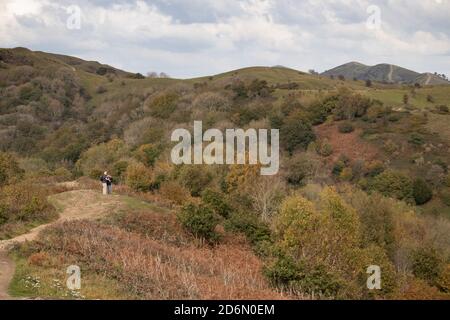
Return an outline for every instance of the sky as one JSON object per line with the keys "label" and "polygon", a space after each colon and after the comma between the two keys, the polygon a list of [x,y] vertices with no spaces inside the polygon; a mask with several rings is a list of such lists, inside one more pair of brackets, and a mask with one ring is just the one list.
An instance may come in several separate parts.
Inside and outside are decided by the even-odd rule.
{"label": "sky", "polygon": [[35,50],[72,55],[88,60],[93,60],[132,72],[146,73],[150,71],[164,72],[175,78],[188,78],[215,74],[249,66],[271,66],[280,65],[304,71],[314,69],[321,72],[351,61],[356,61],[370,65],[381,63],[395,64],[420,72],[436,72],[450,75],[450,0],[214,0],[34,0],[0,0],[0,48],[25,47]]}

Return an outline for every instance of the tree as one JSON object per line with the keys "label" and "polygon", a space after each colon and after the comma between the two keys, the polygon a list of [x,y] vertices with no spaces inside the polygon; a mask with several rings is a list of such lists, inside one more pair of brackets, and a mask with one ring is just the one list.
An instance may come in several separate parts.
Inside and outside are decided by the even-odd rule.
{"label": "tree", "polygon": [[411,179],[406,175],[400,172],[396,171],[389,170],[382,173],[375,177],[372,183],[372,189],[379,192],[385,196],[407,201],[413,199],[413,187]]}
{"label": "tree", "polygon": [[417,205],[422,205],[428,202],[432,199],[433,195],[433,193],[431,189],[428,185],[423,179],[419,178],[414,181],[413,186],[413,194],[415,201]]}
{"label": "tree", "polygon": [[315,140],[316,137],[313,131],[307,115],[301,111],[296,111],[287,118],[284,124],[281,128],[281,140],[285,148],[292,154],[296,149],[300,148],[305,150],[311,142]]}
{"label": "tree", "polygon": [[151,72],[147,72],[147,77],[150,78],[158,78],[158,73],[153,71],[149,71]]}
{"label": "tree", "polygon": [[263,221],[269,221],[273,216],[277,210],[280,203],[283,197],[284,192],[284,186],[281,179],[277,176],[260,176],[250,190],[250,197],[253,201],[253,206],[255,210],[261,217]]}
{"label": "tree", "polygon": [[153,184],[153,172],[148,168],[144,165],[140,163],[130,164],[127,168],[125,175],[125,181],[127,185],[131,188],[136,191],[151,191]]}
{"label": "tree", "polygon": [[153,144],[146,144],[141,146],[136,150],[134,154],[137,160],[141,161],[143,163],[148,166],[153,166],[160,155],[161,153],[161,149],[160,147]]}

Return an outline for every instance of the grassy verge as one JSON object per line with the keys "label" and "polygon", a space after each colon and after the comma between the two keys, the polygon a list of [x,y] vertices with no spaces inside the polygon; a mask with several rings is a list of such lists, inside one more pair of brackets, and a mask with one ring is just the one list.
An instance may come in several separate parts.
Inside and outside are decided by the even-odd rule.
{"label": "grassy verge", "polygon": [[81,290],[72,290],[68,289],[66,283],[68,275],[66,273],[67,267],[71,265],[70,261],[66,261],[62,257],[52,256],[44,252],[34,253],[27,257],[26,246],[22,246],[21,249],[17,249],[12,253],[12,257],[15,261],[16,265],[16,271],[9,288],[9,294],[14,297],[25,298],[62,299],[105,299],[109,300],[122,299],[128,299],[132,297],[123,291],[117,281],[105,277],[89,271],[80,266],[81,270]]}

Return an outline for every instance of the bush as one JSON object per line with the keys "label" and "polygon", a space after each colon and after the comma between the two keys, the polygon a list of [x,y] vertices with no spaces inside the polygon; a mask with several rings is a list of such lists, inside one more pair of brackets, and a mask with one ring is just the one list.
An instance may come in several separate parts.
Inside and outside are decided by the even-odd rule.
{"label": "bush", "polygon": [[448,189],[446,189],[441,191],[439,196],[440,196],[441,201],[446,205],[450,207],[450,190]]}
{"label": "bush", "polygon": [[372,177],[374,177],[382,173],[385,169],[384,163],[378,160],[375,160],[365,164],[364,168],[365,176]]}
{"label": "bush", "polygon": [[[112,171],[114,163],[118,161],[129,154],[128,147],[122,140],[114,139],[108,142],[97,145],[90,148],[82,154],[80,158],[76,164],[78,171],[85,175],[90,175],[93,170],[98,171],[96,172]],[[98,178],[98,176],[93,178]]]}
{"label": "bush", "polygon": [[337,160],[333,166],[332,170],[332,174],[335,176],[340,176],[343,170],[346,168],[347,164],[342,160]]}
{"label": "bush", "polygon": [[257,216],[250,213],[244,214],[246,213],[235,212],[237,213],[231,213],[228,220],[226,221],[224,226],[227,231],[235,232],[239,232],[245,234],[248,240],[254,245],[264,242],[271,242],[271,235],[270,228],[257,217]]}
{"label": "bush", "polygon": [[413,274],[417,277],[428,282],[430,285],[434,285],[439,278],[443,269],[443,261],[441,257],[435,249],[426,247],[427,248],[416,249],[412,254],[412,264]]}
{"label": "bush", "polygon": [[309,159],[305,154],[301,154],[289,160],[287,168],[286,178],[289,184],[296,186],[302,186],[306,184],[306,180],[313,174],[314,163],[314,159]]}
{"label": "bush", "polygon": [[284,124],[281,128],[280,139],[286,150],[292,153],[299,148],[306,150],[309,144],[316,139],[316,137],[313,131],[307,115],[306,115],[301,112],[296,112],[290,115],[286,120]]}
{"label": "bush", "polygon": [[125,175],[125,180],[127,185],[131,188],[136,191],[150,191],[153,187],[153,172],[144,165],[140,163],[135,164],[130,164],[127,168]]}
{"label": "bush", "polygon": [[98,180],[100,178],[104,171],[102,171],[99,169],[93,169],[89,172],[88,176],[93,179]]}
{"label": "bush", "polygon": [[196,97],[193,102],[193,106],[200,109],[204,109],[214,111],[226,111],[230,109],[231,105],[230,101],[226,98],[220,94],[212,92],[205,92]]}
{"label": "bush", "polygon": [[433,195],[433,193],[431,189],[427,183],[422,179],[416,179],[413,184],[413,196],[417,205],[422,205],[428,202],[432,199]]}
{"label": "bush", "polygon": [[67,169],[63,167],[58,167],[54,172],[55,177],[59,180],[57,181],[70,181],[72,178],[72,173]]}
{"label": "bush", "polygon": [[225,200],[225,196],[222,194],[211,189],[207,189],[202,192],[201,196],[203,203],[207,205],[217,214],[225,218],[227,218],[231,212],[231,208],[227,201]]}
{"label": "bush", "polygon": [[54,207],[47,201],[47,195],[43,189],[34,185],[28,181],[24,181],[17,184],[13,184],[3,187],[0,193],[0,239],[12,237],[24,231],[24,224],[26,229],[31,225],[34,226],[38,223],[43,223],[48,222],[57,217]]}
{"label": "bush", "polygon": [[351,123],[347,122],[342,122],[344,123],[339,124],[338,129],[340,133],[350,133],[354,131],[354,127]]}
{"label": "bush", "polygon": [[129,165],[130,164],[126,161],[119,161],[115,163],[114,164],[112,170],[112,174],[115,179],[119,181],[121,181],[123,178]]}
{"label": "bush", "polygon": [[333,152],[333,148],[326,138],[325,140],[318,142],[316,148],[316,152],[320,155],[324,157],[326,157],[330,156]]}
{"label": "bush", "polygon": [[192,196],[196,197],[200,196],[201,192],[209,185],[212,180],[212,176],[204,167],[193,165],[186,165],[181,167],[178,176],[178,181],[187,188],[190,192]]}
{"label": "bush", "polygon": [[211,242],[218,240],[218,235],[215,231],[215,228],[218,224],[219,220],[212,210],[208,207],[203,205],[198,206],[193,204],[188,204],[179,212],[178,217],[179,221],[185,229],[197,237],[203,238],[208,241]]}
{"label": "bush", "polygon": [[353,176],[353,172],[352,168],[347,167],[343,169],[340,174],[339,177],[342,181],[351,181],[354,175]]}
{"label": "bush", "polygon": [[420,146],[424,144],[425,143],[425,139],[422,134],[416,133],[412,133],[408,141],[409,143],[414,145],[416,146]]}
{"label": "bush", "polygon": [[274,285],[292,290],[298,293],[302,293],[322,297],[332,297],[335,299],[343,285],[342,279],[340,279],[328,271],[325,266],[318,266],[310,267],[301,262],[299,263],[286,256],[281,256],[271,265],[265,267],[264,273]]}
{"label": "bush", "polygon": [[136,159],[148,166],[153,166],[160,155],[161,153],[161,149],[160,147],[153,144],[146,144],[141,146],[135,151],[135,155]]}
{"label": "bush", "polygon": [[19,180],[24,176],[24,171],[20,168],[18,163],[15,157],[8,153],[0,152],[0,186],[14,182],[15,180]]}
{"label": "bush", "polygon": [[390,170],[382,173],[374,178],[372,182],[371,188],[374,190],[379,192],[385,196],[395,198],[399,200],[403,200],[408,201],[413,199],[413,183],[409,177],[399,172]]}
{"label": "bush", "polygon": [[162,196],[167,199],[178,205],[182,205],[190,198],[190,194],[188,190],[187,190],[176,182],[172,181],[166,181],[161,184],[159,191]]}
{"label": "bush", "polygon": [[162,92],[152,99],[149,106],[151,115],[155,117],[165,119],[169,118],[172,113],[176,110],[179,97],[176,93],[168,92]]}

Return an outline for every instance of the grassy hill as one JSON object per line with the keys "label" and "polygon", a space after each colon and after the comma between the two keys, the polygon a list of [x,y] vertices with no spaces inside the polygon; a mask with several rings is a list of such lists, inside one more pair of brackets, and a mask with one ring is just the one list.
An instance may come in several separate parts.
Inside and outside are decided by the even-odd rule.
{"label": "grassy hill", "polygon": [[[62,293],[48,285],[52,272],[62,276],[61,263],[80,263],[87,269],[89,289],[81,293],[84,297],[167,298],[248,298],[279,297],[279,292],[287,292],[290,298],[324,298],[383,299],[446,298],[449,291],[450,239],[450,162],[450,85],[434,85],[431,74],[422,79],[428,85],[392,83],[415,75],[409,71],[388,64],[370,68],[353,62],[339,70],[351,72],[344,78],[314,75],[283,67],[253,67],[192,79],[144,78],[97,62],[17,48],[0,50],[0,235],[4,238],[14,237],[40,224],[51,223],[57,218],[51,204],[72,203],[79,216],[104,202],[97,193],[99,176],[107,169],[114,177],[118,196],[104,201],[121,204],[97,220],[70,221],[45,229],[38,240],[16,252],[19,270],[11,290],[18,295],[53,296]],[[280,130],[280,173],[272,177],[260,177],[258,167],[248,165],[226,166],[177,166],[170,161],[172,131],[180,127],[191,129],[195,120],[203,120],[203,128],[274,128]],[[376,293],[365,290],[366,267],[371,264],[381,265],[386,273],[386,289]],[[91,178],[85,198],[65,199],[61,182]],[[20,281],[30,276],[46,279],[46,287],[38,290],[27,288]],[[369,73],[374,81],[368,83],[356,75]],[[238,256],[248,257],[249,264],[241,265]],[[64,244],[78,238],[71,251]],[[111,252],[108,240],[119,250]],[[124,258],[137,263],[123,265]],[[219,264],[207,270],[214,259]]]}
{"label": "grassy hill", "polygon": [[351,62],[324,72],[321,76],[332,77],[345,77],[346,79],[369,80],[378,82],[402,84],[438,85],[449,85],[449,82],[436,75],[429,73],[420,74],[420,73],[394,65],[388,64],[380,64],[373,66],[369,66],[356,62]]}

